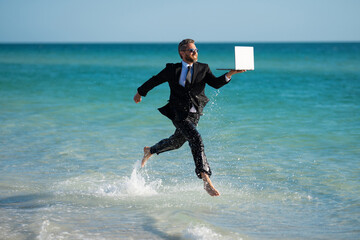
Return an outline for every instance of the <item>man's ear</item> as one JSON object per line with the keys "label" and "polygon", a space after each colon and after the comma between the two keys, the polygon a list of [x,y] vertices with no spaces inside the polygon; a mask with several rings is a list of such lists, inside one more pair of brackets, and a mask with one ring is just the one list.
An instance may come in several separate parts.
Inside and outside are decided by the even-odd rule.
{"label": "man's ear", "polygon": [[184,53],[185,52],[181,51],[179,53],[182,60],[184,56],[183,57]]}

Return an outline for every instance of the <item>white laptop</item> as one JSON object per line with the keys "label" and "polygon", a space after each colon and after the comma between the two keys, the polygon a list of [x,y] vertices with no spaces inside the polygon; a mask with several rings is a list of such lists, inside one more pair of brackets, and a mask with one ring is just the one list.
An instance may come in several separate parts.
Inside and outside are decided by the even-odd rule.
{"label": "white laptop", "polygon": [[219,70],[254,70],[254,49],[253,47],[243,46],[235,46],[235,68],[226,68],[216,69]]}

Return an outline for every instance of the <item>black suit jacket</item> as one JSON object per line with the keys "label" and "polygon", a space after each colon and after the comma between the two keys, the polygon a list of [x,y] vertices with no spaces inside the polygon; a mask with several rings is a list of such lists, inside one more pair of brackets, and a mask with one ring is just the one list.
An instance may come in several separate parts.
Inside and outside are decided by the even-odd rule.
{"label": "black suit jacket", "polygon": [[138,88],[138,93],[142,96],[146,96],[149,91],[155,87],[165,82],[168,82],[170,89],[170,98],[168,104],[159,109],[160,112],[172,120],[182,120],[186,118],[192,105],[194,106],[199,114],[202,114],[203,109],[209,100],[204,93],[205,86],[207,84],[217,89],[228,83],[225,78],[225,74],[219,77],[215,77],[207,64],[195,62],[193,66],[193,74],[191,84],[187,84],[184,88],[179,82],[182,67],[182,63],[175,63],[177,64],[168,63],[164,69],[159,73],[151,78]]}

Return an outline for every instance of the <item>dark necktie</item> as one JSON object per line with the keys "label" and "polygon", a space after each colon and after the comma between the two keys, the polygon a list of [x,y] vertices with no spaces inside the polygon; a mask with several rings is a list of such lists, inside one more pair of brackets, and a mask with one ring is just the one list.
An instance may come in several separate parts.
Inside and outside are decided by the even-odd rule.
{"label": "dark necktie", "polygon": [[185,84],[186,85],[191,83],[191,66],[188,66],[188,69],[186,77]]}

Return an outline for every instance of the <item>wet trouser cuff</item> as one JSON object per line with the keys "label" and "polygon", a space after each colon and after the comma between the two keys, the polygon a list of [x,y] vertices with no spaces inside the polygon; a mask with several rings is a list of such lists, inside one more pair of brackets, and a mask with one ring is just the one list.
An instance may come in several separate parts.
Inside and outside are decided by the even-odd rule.
{"label": "wet trouser cuff", "polygon": [[202,172],[206,173],[209,177],[213,174],[212,173],[210,169],[210,167],[208,171],[207,171],[203,169],[195,169],[196,174],[200,180],[201,178],[202,180],[201,174]]}
{"label": "wet trouser cuff", "polygon": [[153,154],[155,153],[160,154],[158,153],[157,153],[155,148],[154,147],[150,147],[150,153]]}

